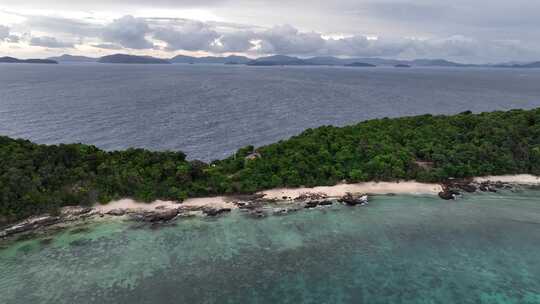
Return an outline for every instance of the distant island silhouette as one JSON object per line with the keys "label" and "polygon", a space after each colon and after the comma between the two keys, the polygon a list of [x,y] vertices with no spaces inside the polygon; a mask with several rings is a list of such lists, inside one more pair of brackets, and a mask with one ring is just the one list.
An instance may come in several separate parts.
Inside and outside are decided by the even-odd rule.
{"label": "distant island silhouette", "polygon": [[306,58],[282,55],[263,56],[255,59],[244,56],[231,55],[222,57],[216,56],[197,57],[182,55],[178,55],[172,58],[160,58],[149,56],[141,56],[125,54],[117,54],[109,55],[97,58],[65,54],[45,59],[19,59],[12,57],[0,57],[0,63],[43,63],[47,64],[68,63],[105,63],[128,64],[216,64],[237,65],[260,66],[336,66],[359,67],[369,67],[384,66],[400,68],[419,67],[477,67],[500,68],[540,68],[540,61],[533,62],[515,63],[473,64],[458,63],[443,59],[422,59],[406,60],[379,58],[375,57],[361,58],[342,58],[330,56],[321,56]]}
{"label": "distant island silhouette", "polygon": [[1,57],[0,59],[0,63],[21,63],[40,64],[58,64],[58,62],[50,59],[19,59],[11,57]]}

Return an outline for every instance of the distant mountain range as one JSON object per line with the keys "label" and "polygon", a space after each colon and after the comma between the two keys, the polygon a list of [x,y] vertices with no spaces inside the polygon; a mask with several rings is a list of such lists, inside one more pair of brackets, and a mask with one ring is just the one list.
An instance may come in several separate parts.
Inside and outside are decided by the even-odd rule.
{"label": "distant mountain range", "polygon": [[490,65],[484,65],[462,64],[440,59],[432,59],[402,60],[375,58],[340,58],[328,56],[326,57],[317,57],[302,59],[295,57],[279,55],[274,56],[262,57],[248,62],[247,65],[262,66],[291,65],[313,65],[336,66],[360,66],[364,67],[375,66],[394,66],[398,67],[411,66],[419,66],[426,67],[431,66],[436,67],[485,67]]}
{"label": "distant mountain range", "polygon": [[244,56],[233,56],[233,55],[225,57],[195,57],[189,56],[179,55],[168,60],[172,63],[196,64],[245,64],[253,60]]}
{"label": "distant mountain range", "polygon": [[24,63],[43,64],[59,64],[56,61],[48,59],[29,59],[23,60],[11,57],[1,57],[0,59],[0,63]]}
{"label": "distant mountain range", "polygon": [[308,60],[300,59],[300,58],[281,55],[275,55],[273,56],[263,57],[250,61],[245,64],[255,66],[272,66],[293,65],[312,65]]}
{"label": "distant mountain range", "polygon": [[168,59],[158,58],[147,56],[138,56],[122,54],[117,54],[96,58],[81,56],[75,56],[66,54],[56,57],[51,57],[47,59],[37,59],[21,60],[10,57],[6,57],[0,58],[0,62],[19,63],[88,63],[96,62],[105,63],[142,64],[167,64],[171,63],[178,64],[243,64],[251,66],[356,66],[360,67],[373,66],[404,67],[483,67],[506,68],[540,68],[540,62],[522,63],[516,62],[492,64],[466,64],[458,63],[442,59],[428,59],[402,60],[378,58],[341,58],[329,56],[321,56],[309,58],[300,58],[291,56],[279,55],[270,56],[253,59],[243,56],[238,56],[216,57],[211,56],[205,57],[196,57],[181,55]]}
{"label": "distant mountain range", "polygon": [[359,62],[355,62],[348,64],[347,64],[343,66],[350,67],[376,67],[376,65],[367,63]]}
{"label": "distant mountain range", "polygon": [[495,65],[495,67],[508,68],[540,68],[540,60],[539,62],[535,62],[524,64],[515,64],[517,63],[511,64],[503,64]]}

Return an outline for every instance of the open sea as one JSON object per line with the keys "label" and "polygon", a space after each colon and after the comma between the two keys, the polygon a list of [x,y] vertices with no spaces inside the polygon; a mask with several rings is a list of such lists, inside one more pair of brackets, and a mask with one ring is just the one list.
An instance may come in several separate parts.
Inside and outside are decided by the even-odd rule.
{"label": "open sea", "polygon": [[470,110],[474,112],[540,107],[540,69],[409,68],[281,67],[258,67],[219,65],[116,65],[82,64],[46,65],[0,64],[0,134],[25,138],[41,143],[64,143],[83,142],[111,150],[138,147],[160,150],[182,150],[192,159],[211,160],[229,156],[240,147],[251,144],[257,146],[272,143],[299,133],[306,129],[323,125],[341,126],[372,118],[404,116],[429,113],[436,114],[450,114]]}
{"label": "open sea", "polygon": [[[383,303],[540,304],[540,190],[521,190],[514,192],[467,194],[461,200],[449,202],[430,196],[375,196],[367,207],[336,206],[259,219],[250,218],[238,210],[224,217],[184,219],[156,229],[129,222],[111,221],[69,228],[47,236],[0,243],[0,304],[171,303]],[[474,112],[540,107],[540,70],[508,69],[419,68],[261,67],[202,65],[109,65],[87,64],[43,65],[0,65],[0,134],[30,139],[40,143],[60,143],[83,142],[111,150],[138,147],[160,150],[183,150],[192,159],[208,160],[226,157],[241,146],[267,144],[297,134],[307,128],[330,124],[341,126],[372,118],[424,114],[449,114],[470,110]]]}

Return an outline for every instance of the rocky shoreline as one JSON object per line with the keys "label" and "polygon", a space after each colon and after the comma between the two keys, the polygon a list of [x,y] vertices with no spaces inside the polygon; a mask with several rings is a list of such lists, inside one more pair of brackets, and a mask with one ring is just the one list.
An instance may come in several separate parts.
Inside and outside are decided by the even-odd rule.
{"label": "rocky shoreline", "polygon": [[441,183],[441,185],[443,190],[437,194],[441,199],[448,200],[453,200],[457,199],[464,193],[486,192],[490,192],[495,193],[501,190],[511,190],[516,189],[517,185],[509,182],[495,181],[480,181],[473,179],[451,179]]}
{"label": "rocky shoreline", "polygon": [[235,208],[229,208],[217,205],[197,206],[184,206],[181,202],[172,207],[166,204],[156,207],[152,210],[138,209],[115,209],[103,211],[96,208],[75,206],[62,208],[58,215],[45,214],[27,219],[0,230],[0,240],[12,238],[26,234],[40,234],[45,233],[56,228],[60,229],[74,223],[88,222],[92,220],[112,218],[118,218],[135,222],[147,223],[151,225],[159,225],[174,221],[178,219],[197,216],[214,217],[228,213],[235,209],[253,218],[261,218],[274,215],[283,215],[303,209],[308,209],[339,204],[350,206],[365,206],[368,202],[368,196],[364,194],[348,194],[340,198],[330,198],[322,193],[313,194],[309,193],[293,198],[285,196],[282,200],[266,199],[261,195],[252,195],[237,197],[231,197],[231,203]]}
{"label": "rocky shoreline", "polygon": [[[46,214],[29,218],[12,225],[0,229],[0,240],[13,238],[26,234],[37,234],[92,220],[117,218],[125,220],[158,225],[171,222],[178,219],[197,216],[216,217],[236,210],[254,218],[261,218],[269,216],[281,216],[304,209],[322,208],[338,204],[349,206],[367,206],[369,196],[385,194],[390,196],[393,192],[378,192],[368,193],[343,191],[343,187],[354,187],[354,185],[336,185],[333,190],[339,187],[340,191],[317,191],[325,188],[312,188],[308,191],[280,189],[276,192],[263,192],[252,195],[247,195],[213,198],[201,198],[181,203],[157,201],[151,204],[117,202],[93,207],[64,207],[56,215]],[[534,179],[532,183],[493,180],[482,178],[473,178],[469,179],[450,179],[438,185],[434,184],[423,194],[437,195],[444,200],[456,200],[465,193],[486,192],[494,193],[503,190],[513,191],[522,186],[531,187],[540,186]],[[408,187],[402,182],[394,185],[401,187]],[[439,189],[440,192],[434,192],[433,189]],[[429,184],[420,184],[426,186]]]}

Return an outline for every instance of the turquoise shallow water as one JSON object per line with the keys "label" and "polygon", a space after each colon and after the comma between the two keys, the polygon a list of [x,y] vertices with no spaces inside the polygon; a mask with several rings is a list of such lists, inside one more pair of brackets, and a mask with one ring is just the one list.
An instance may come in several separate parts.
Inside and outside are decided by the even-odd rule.
{"label": "turquoise shallow water", "polygon": [[7,244],[0,251],[0,303],[309,303],[540,303],[540,192],[525,191],[516,193],[470,195],[456,202],[446,202],[433,197],[393,196],[374,197],[369,207],[350,208],[338,206],[320,210],[307,210],[286,216],[252,220],[239,213],[215,219],[192,219],[179,221],[174,225],[153,229],[129,223],[113,222],[88,225],[86,230],[68,230],[57,233],[50,240],[36,239]]}

